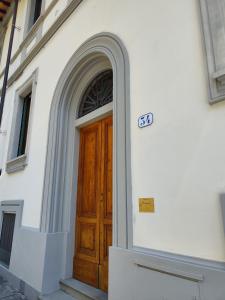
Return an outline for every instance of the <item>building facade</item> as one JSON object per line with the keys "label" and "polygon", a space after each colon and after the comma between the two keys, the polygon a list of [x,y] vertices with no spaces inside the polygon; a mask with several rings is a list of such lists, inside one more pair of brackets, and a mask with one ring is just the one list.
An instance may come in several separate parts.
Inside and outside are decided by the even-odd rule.
{"label": "building facade", "polygon": [[[225,207],[225,142],[223,136],[225,128],[225,51],[225,0],[144,0],[140,1],[84,0],[0,0],[0,78],[2,115],[0,133],[0,199],[1,203],[0,273],[32,300],[40,296],[44,299],[72,297],[76,299],[143,300],[223,300],[225,296],[225,239],[224,235]],[[7,78],[7,84],[4,97],[4,82]],[[9,74],[6,78],[8,57]],[[17,22],[12,26],[14,16]]]}

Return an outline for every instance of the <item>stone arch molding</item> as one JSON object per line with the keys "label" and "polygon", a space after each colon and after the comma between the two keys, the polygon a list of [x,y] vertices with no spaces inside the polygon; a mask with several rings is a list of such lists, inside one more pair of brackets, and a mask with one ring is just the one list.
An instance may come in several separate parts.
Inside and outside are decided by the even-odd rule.
{"label": "stone arch molding", "polygon": [[128,248],[132,243],[132,231],[131,182],[130,143],[130,122],[129,85],[129,61],[126,49],[118,37],[112,34],[106,33],[102,33],[92,37],[83,44],[74,54],[66,66],[58,82],[52,102],[50,114],[46,163],[41,220],[41,231],[49,233],[64,232],[69,232],[73,231],[75,215],[75,208],[76,188],[74,185],[76,174],[76,149],[75,145],[76,143],[74,124],[76,116],[77,101],[73,96],[76,89],[83,74],[94,64],[100,62],[102,58],[107,58],[110,63],[113,73],[113,98],[114,142],[113,156],[114,161],[113,168],[114,172],[113,179],[113,245],[124,248]]}

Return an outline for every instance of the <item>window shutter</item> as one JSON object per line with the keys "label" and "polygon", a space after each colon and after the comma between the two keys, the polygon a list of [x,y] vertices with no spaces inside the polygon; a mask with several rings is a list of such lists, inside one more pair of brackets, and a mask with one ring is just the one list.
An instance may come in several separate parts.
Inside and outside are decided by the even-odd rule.
{"label": "window shutter", "polygon": [[204,35],[205,40],[207,60],[209,77],[210,103],[214,103],[220,101],[225,100],[225,0],[200,0]]}

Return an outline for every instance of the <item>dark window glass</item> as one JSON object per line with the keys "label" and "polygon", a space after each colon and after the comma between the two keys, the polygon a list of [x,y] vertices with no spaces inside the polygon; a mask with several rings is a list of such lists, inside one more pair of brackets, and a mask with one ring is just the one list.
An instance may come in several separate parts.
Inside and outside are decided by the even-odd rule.
{"label": "dark window glass", "polygon": [[36,22],[40,15],[41,14],[42,0],[36,0],[35,3],[34,9],[33,24]]}
{"label": "dark window glass", "polygon": [[25,154],[25,152],[27,137],[28,127],[30,110],[31,98],[31,93],[23,99],[23,103],[21,120],[20,131],[17,155],[18,156]]}
{"label": "dark window glass", "polygon": [[3,218],[1,231],[0,246],[0,261],[4,263],[5,265],[9,266],[11,253],[13,237],[14,232],[15,220],[15,214],[9,213],[3,213]]}
{"label": "dark window glass", "polygon": [[96,77],[90,84],[86,90],[82,98],[79,109],[78,116],[79,117],[81,117],[107,104],[113,101],[113,75],[111,70],[107,70]]}

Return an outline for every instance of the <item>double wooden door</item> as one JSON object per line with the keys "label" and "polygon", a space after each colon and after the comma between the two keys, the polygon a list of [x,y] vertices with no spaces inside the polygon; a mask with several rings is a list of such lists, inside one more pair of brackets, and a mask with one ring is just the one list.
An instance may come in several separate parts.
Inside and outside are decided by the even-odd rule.
{"label": "double wooden door", "polygon": [[76,225],[76,240],[74,262],[74,278],[105,291],[108,289],[108,249],[112,244],[112,145],[113,135],[112,118],[111,116],[80,129],[80,147],[79,162],[78,183],[77,202]]}

